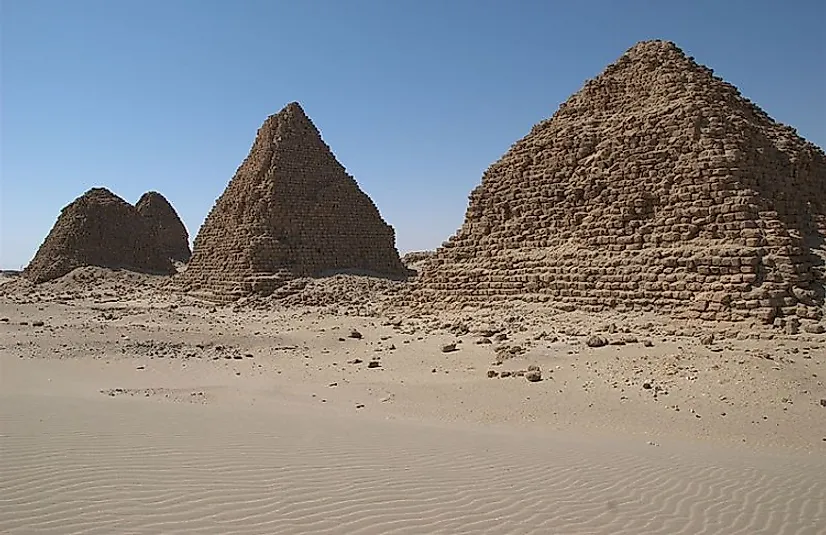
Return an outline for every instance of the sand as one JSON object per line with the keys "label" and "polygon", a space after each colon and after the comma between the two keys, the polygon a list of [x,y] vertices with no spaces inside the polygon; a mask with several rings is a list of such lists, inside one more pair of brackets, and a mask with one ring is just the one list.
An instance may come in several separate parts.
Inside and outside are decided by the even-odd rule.
{"label": "sand", "polygon": [[[0,528],[3,533],[712,533],[826,533],[826,397],[824,335],[734,334],[723,329],[674,324],[653,316],[542,314],[516,309],[427,317],[388,308],[372,295],[372,306],[354,297],[350,305],[284,307],[264,299],[220,307],[166,291],[161,279],[91,272],[34,289],[10,282],[0,296]],[[502,371],[525,371],[530,365],[540,366],[544,380],[532,383],[521,376],[501,378]],[[585,340],[596,333],[619,345],[589,347]],[[451,342],[458,350],[441,352]]]}

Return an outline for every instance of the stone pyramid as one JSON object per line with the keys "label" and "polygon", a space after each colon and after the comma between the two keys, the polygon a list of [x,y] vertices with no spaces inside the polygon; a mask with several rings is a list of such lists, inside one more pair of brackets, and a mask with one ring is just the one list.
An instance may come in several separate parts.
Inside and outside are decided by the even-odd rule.
{"label": "stone pyramid", "polygon": [[278,113],[269,117],[258,131],[252,149],[208,215],[195,240],[192,257],[180,280],[186,289],[227,300],[252,293],[269,294],[288,280],[298,277],[322,275],[329,272],[351,270],[401,278],[407,274],[396,249],[394,229],[384,222],[374,204],[336,159],[298,103],[291,103]]}
{"label": "stone pyramid", "polygon": [[164,196],[157,192],[151,191],[142,195],[135,207],[155,232],[159,248],[171,260],[184,263],[188,261],[191,255],[188,232],[174,209]]}
{"label": "stone pyramid", "polygon": [[822,312],[824,240],[826,233],[826,159],[822,150],[798,136],[794,129],[777,123],[709,69],[697,64],[670,41],[639,42],[569,99],[551,118],[538,124],[483,174],[481,184],[471,193],[463,226],[439,249],[415,283],[410,298],[415,303],[457,306],[509,299],[549,303],[567,310],[599,311],[605,309],[670,311],[681,317],[728,321],[755,320],[780,323],[819,320]]}
{"label": "stone pyramid", "polygon": [[84,266],[95,266],[169,275],[175,271],[169,259],[158,246],[155,233],[134,207],[105,188],[93,188],[62,209],[60,216],[34,257],[22,274],[37,283],[61,277],[76,268]]}

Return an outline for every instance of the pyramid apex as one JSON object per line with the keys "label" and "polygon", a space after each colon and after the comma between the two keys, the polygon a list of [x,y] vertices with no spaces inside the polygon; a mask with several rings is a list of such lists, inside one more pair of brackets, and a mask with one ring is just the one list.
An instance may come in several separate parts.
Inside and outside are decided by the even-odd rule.
{"label": "pyramid apex", "polygon": [[299,102],[295,101],[289,103],[280,110],[274,117],[281,118],[287,118],[291,117],[296,118],[308,118],[307,114],[302,107]]}
{"label": "pyramid apex", "polygon": [[689,58],[677,44],[671,41],[663,40],[647,40],[638,42],[625,51],[625,52],[615,64],[646,62],[653,62],[660,66],[675,62],[679,64],[687,61],[691,62],[694,58]]}
{"label": "pyramid apex", "polygon": [[284,111],[299,111],[303,112],[304,111],[302,107],[298,101],[293,101],[289,103],[281,110]]}
{"label": "pyramid apex", "polygon": [[628,50],[628,52],[636,52],[641,53],[659,51],[674,51],[682,53],[682,51],[678,45],[672,41],[657,39],[647,40],[639,41]]}

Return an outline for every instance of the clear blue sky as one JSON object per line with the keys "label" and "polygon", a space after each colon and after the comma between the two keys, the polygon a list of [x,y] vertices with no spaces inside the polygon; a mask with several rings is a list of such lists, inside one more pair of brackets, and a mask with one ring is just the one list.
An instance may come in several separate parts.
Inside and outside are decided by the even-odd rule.
{"label": "clear blue sky", "polygon": [[2,188],[0,192],[0,266],[13,270],[27,264],[57,218],[60,209],[89,188],[103,185],[133,203],[146,190],[159,190],[176,206],[192,237],[245,156],[262,121],[292,100],[299,100],[341,162],[376,203],[386,220],[395,227],[400,251],[437,247],[461,225],[470,190],[480,182],[483,171],[536,123],[554,113],[558,105],[640,39],[669,39],[736,86],[777,120],[795,126],[800,134],[822,147],[826,145],[826,0],[699,0],[510,1],[477,0],[2,0]]}

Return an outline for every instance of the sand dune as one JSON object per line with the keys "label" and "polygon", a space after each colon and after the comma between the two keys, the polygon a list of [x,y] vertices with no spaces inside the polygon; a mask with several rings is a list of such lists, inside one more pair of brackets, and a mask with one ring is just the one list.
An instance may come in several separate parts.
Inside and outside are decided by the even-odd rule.
{"label": "sand dune", "polygon": [[367,415],[333,416],[300,405],[275,407],[162,403],[142,399],[5,394],[0,399],[2,414],[2,482],[0,486],[0,526],[4,533],[538,533],[635,533],[818,534],[826,531],[826,459],[819,456],[766,455],[676,442],[649,445],[639,440],[512,429],[433,425],[400,420],[388,421]]}

